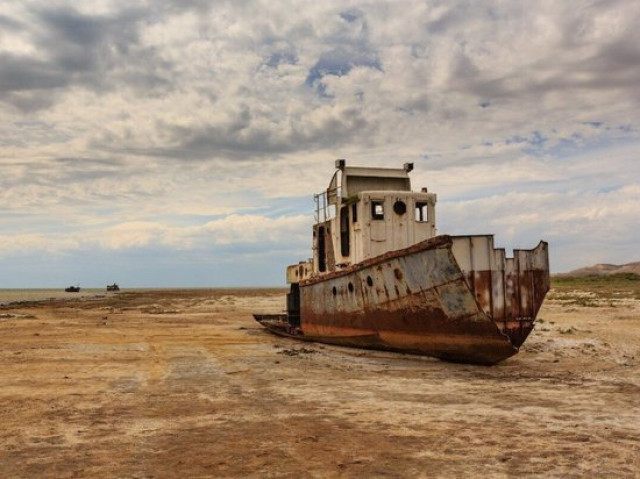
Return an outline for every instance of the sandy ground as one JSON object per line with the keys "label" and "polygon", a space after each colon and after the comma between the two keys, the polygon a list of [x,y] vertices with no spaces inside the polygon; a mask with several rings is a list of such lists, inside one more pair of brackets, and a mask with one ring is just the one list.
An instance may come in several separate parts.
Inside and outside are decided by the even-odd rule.
{"label": "sandy ground", "polygon": [[140,292],[84,301],[60,301],[0,308],[0,477],[167,477],[530,477],[640,477],[640,301],[623,301],[598,307],[568,306],[558,299],[546,302],[536,329],[519,354],[495,367],[451,364],[427,358],[303,343],[272,336],[253,321],[250,311],[279,312],[284,304],[284,293],[276,290]]}

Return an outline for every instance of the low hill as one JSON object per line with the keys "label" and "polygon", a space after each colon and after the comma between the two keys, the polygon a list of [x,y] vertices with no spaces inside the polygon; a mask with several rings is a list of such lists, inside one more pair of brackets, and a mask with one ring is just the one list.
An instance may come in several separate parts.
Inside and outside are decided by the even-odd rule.
{"label": "low hill", "polygon": [[559,274],[558,276],[595,276],[593,275],[606,276],[616,274],[633,274],[640,275],[640,262],[633,262],[621,265],[607,264],[597,264],[592,266],[580,268],[566,273]]}

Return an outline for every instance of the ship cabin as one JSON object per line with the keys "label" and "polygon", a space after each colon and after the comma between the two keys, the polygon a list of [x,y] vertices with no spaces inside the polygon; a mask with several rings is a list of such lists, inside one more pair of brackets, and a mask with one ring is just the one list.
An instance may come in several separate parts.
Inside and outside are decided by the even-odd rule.
{"label": "ship cabin", "polygon": [[313,259],[287,267],[287,282],[294,285],[305,279],[316,278],[342,269],[388,252],[405,248],[432,237],[436,236],[436,220],[435,213],[436,195],[424,188],[419,192],[412,192],[409,174],[413,168],[413,163],[405,163],[403,168],[348,167],[345,160],[336,160],[336,170],[326,191],[315,195],[315,223],[313,227]]}

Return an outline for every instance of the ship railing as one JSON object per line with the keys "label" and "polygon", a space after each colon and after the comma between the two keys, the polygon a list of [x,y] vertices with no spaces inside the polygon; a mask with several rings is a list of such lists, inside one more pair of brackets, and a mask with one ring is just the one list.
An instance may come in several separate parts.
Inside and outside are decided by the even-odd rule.
{"label": "ship railing", "polygon": [[320,223],[325,222],[336,217],[336,213],[335,199],[340,197],[340,188],[332,188],[317,194],[314,194],[315,210],[315,222]]}

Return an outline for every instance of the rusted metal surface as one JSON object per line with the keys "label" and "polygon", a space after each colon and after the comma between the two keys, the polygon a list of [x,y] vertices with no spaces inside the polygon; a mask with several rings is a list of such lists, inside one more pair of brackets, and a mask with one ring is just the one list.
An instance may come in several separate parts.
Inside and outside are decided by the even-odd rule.
{"label": "rusted metal surface", "polygon": [[[537,264],[543,265],[546,254],[546,243],[531,251],[517,251],[515,257],[487,270],[461,269],[451,247],[460,237],[439,236],[398,251],[391,252],[342,270],[300,283],[301,305],[301,330],[305,337],[331,343],[405,351],[429,355],[449,360],[488,364],[493,364],[515,354],[529,332],[548,286],[548,269],[536,269]],[[504,251],[495,249],[498,258]],[[494,311],[498,313],[497,319],[493,317]]]}
{"label": "rusted metal surface", "polygon": [[533,250],[515,250],[513,257],[507,257],[504,249],[495,248],[492,235],[436,236],[436,195],[423,188],[418,192],[412,191],[408,174],[413,168],[410,163],[398,168],[347,167],[345,160],[337,160],[335,173],[326,192],[316,196],[316,223],[313,227],[313,259],[288,266],[286,277],[292,288],[287,296],[287,314],[284,320],[256,316],[257,320],[276,333],[320,341],[353,346],[398,350],[428,355],[454,361],[493,364],[515,354],[533,328],[536,317],[549,287],[548,245],[543,241]]}
{"label": "rusted metal surface", "polygon": [[293,265],[288,266],[286,270],[286,274],[287,282],[291,284],[293,283],[297,283],[303,280],[312,276],[313,270],[313,261],[303,261]]}
{"label": "rusted metal surface", "polygon": [[507,258],[503,248],[494,248],[492,235],[478,235],[474,236],[452,236],[454,254],[468,285],[482,310],[495,321],[500,330],[509,336],[514,346],[519,347],[533,328],[534,322],[550,285],[549,274],[548,243],[540,242],[538,246],[531,250],[515,250],[513,258]]}
{"label": "rusted metal surface", "polygon": [[443,235],[428,239],[404,249],[388,252],[374,258],[372,258],[327,274],[320,276],[317,275],[300,281],[300,286],[305,286],[321,282],[330,279],[342,277],[379,263],[385,260],[389,260],[400,257],[427,249],[442,247],[450,247],[452,241],[452,237],[447,235]]}

